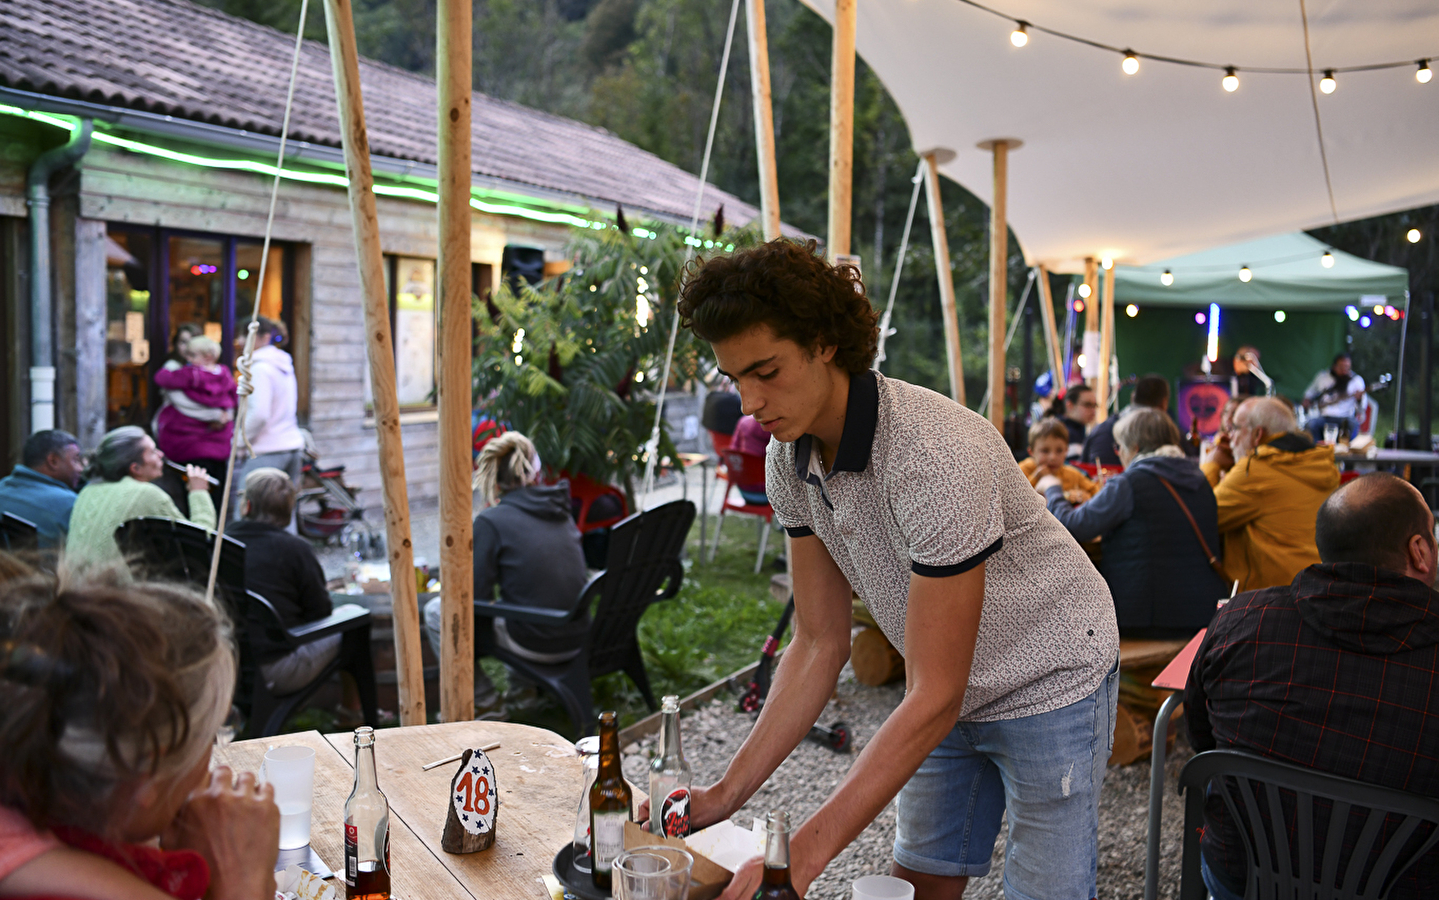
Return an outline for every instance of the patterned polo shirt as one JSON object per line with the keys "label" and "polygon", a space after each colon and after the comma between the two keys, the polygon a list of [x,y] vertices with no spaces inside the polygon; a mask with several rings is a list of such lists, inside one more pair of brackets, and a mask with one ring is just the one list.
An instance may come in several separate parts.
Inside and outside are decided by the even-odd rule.
{"label": "patterned polo shirt", "polygon": [[777,518],[792,537],[817,535],[896,649],[903,655],[911,573],[934,578],[960,574],[985,562],[985,593],[973,663],[960,720],[995,721],[1049,712],[1085,698],[1095,690],[1113,666],[1119,649],[1115,610],[1106,584],[1068,531],[1046,510],[1044,501],[1023,476],[1004,440],[988,420],[932,391],[868,372],[851,378],[845,423],[832,470],[824,475],[810,434],[788,444],[773,440],[768,448],[766,490]]}

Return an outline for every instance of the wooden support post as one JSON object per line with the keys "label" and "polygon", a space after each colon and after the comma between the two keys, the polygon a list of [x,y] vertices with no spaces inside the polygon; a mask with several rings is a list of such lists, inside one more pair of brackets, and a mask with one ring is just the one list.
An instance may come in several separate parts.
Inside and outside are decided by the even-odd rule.
{"label": "wooden support post", "polygon": [[1054,397],[1067,388],[1067,375],[1063,371],[1063,350],[1060,346],[1052,298],[1048,269],[1041,265],[1038,269],[1037,279],[1038,283],[1042,322],[1044,330],[1048,362],[1054,384]]}
{"label": "wooden support post", "polygon": [[399,713],[401,725],[423,725],[426,721],[419,615],[410,528],[408,498],[396,385],[395,360],[373,182],[350,0],[324,0],[360,278],[390,565]]}
{"label": "wooden support post", "polygon": [[938,154],[945,153],[952,159],[952,151],[932,150],[924,154],[928,208],[946,344],[948,368],[952,398],[962,405],[966,404],[961,351],[953,279],[938,178]]}
{"label": "wooden support post", "polygon": [[778,193],[769,64],[765,18],[765,0],[747,0],[747,20],[760,196],[761,218],[764,240],[771,241],[781,236],[780,207]]}
{"label": "wooden support post", "polygon": [[437,67],[439,291],[438,353],[440,568],[442,614],[440,660],[441,717],[446,722],[473,720],[473,583],[471,389],[472,375],[471,236],[471,181],[472,9],[470,0],[441,0],[437,9]]}
{"label": "wooden support post", "polygon": [[1086,257],[1085,262],[1084,284],[1088,286],[1089,297],[1083,298],[1085,306],[1084,332],[1082,337],[1081,352],[1088,364],[1082,367],[1083,379],[1092,389],[1097,387],[1094,375],[1099,347],[1099,309],[1100,301],[1097,262],[1093,257]]}
{"label": "wooden support post", "polygon": [[850,254],[853,133],[853,117],[856,13],[858,0],[836,0],[832,55],[829,193],[827,244],[827,257],[832,264],[838,257]]}
{"label": "wooden support post", "polygon": [[1100,327],[1101,331],[1099,347],[1098,371],[1096,392],[1099,409],[1097,422],[1103,422],[1108,416],[1108,406],[1110,399],[1111,374],[1110,369],[1114,332],[1114,271],[1112,266],[1104,271],[1104,285]]}
{"label": "wooden support post", "polygon": [[1005,140],[995,140],[988,143],[993,155],[993,195],[991,203],[989,297],[989,419],[1003,433],[1005,402],[1006,362],[1004,342],[1006,327],[1007,272],[1007,165],[1009,142]]}

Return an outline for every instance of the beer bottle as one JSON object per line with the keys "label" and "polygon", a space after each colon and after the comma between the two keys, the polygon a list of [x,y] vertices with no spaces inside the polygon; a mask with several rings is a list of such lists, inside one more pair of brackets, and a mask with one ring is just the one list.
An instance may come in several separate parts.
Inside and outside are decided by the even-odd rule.
{"label": "beer bottle", "polygon": [[789,829],[789,818],[787,812],[773,811],[768,814],[765,827],[766,837],[762,882],[752,900],[800,900],[800,896],[792,884],[790,874]]}
{"label": "beer bottle", "polygon": [[683,839],[690,831],[690,803],[692,776],[690,767],[684,758],[680,734],[680,717],[679,696],[670,695],[662,698],[661,754],[651,762],[649,777],[650,817],[650,832]]}
{"label": "beer bottle", "polygon": [[1196,448],[1202,447],[1202,435],[1200,431],[1198,416],[1192,416],[1191,430],[1189,436],[1190,443]]}
{"label": "beer bottle", "polygon": [[630,789],[622,774],[617,719],[615,711],[604,711],[599,715],[599,762],[597,779],[590,789],[591,843],[592,856],[591,863],[593,884],[599,890],[610,891],[613,861],[623,851],[624,825],[629,820],[632,797]]}
{"label": "beer bottle", "polygon": [[355,729],[355,781],[344,808],[345,844],[345,879],[347,900],[389,900],[391,893],[389,842],[388,802],[377,785],[374,751],[375,736],[372,727],[365,726]]}

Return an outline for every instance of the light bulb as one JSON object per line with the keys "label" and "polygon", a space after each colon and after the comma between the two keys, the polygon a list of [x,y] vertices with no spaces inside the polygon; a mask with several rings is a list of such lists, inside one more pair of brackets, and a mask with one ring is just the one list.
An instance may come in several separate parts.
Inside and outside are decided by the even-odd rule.
{"label": "light bulb", "polygon": [[1356,307],[1352,305],[1345,306],[1345,312],[1348,318],[1352,321],[1357,321],[1360,315]]}
{"label": "light bulb", "polygon": [[1421,84],[1426,84],[1431,81],[1433,74],[1428,64],[1428,59],[1418,61],[1418,67],[1415,74],[1416,80]]}
{"label": "light bulb", "polygon": [[1233,92],[1237,90],[1239,86],[1239,81],[1236,68],[1231,66],[1226,68],[1226,73],[1222,80],[1222,86],[1226,92]]}
{"label": "light bulb", "polygon": [[1206,314],[1203,312],[1195,312],[1195,323],[1203,325],[1206,321]]}
{"label": "light bulb", "polygon": [[1244,283],[1249,283],[1252,279],[1252,272],[1247,265],[1240,267],[1238,276],[1240,281]]}
{"label": "light bulb", "polygon": [[1016,27],[1010,36],[1011,43],[1017,48],[1024,47],[1028,41],[1027,29],[1028,23],[1021,20],[1016,23]]}
{"label": "light bulb", "polygon": [[1078,286],[1077,292],[1080,297],[1086,299],[1091,295],[1092,290],[1087,283],[1083,283]]}
{"label": "light bulb", "polygon": [[1122,63],[1122,69],[1125,74],[1130,75],[1136,74],[1139,68],[1139,61],[1133,50],[1126,50]]}
{"label": "light bulb", "polygon": [[1125,311],[1127,316],[1132,318],[1138,316],[1139,308],[1134,304],[1130,304],[1126,306]]}
{"label": "light bulb", "polygon": [[1373,312],[1377,315],[1384,315],[1384,304],[1378,304],[1373,307]]}
{"label": "light bulb", "polygon": [[1073,306],[1075,313],[1083,312],[1085,308],[1085,303],[1081,300],[1075,300]]}
{"label": "light bulb", "polygon": [[1337,87],[1337,83],[1334,77],[1333,69],[1325,70],[1318,87],[1323,94],[1332,94]]}
{"label": "light bulb", "polygon": [[1371,326],[1371,321],[1370,317],[1366,315],[1367,316],[1360,316],[1359,323],[1362,328],[1367,328]]}
{"label": "light bulb", "polygon": [[1161,275],[1160,278],[1161,283],[1165,286],[1172,286],[1174,281],[1174,277],[1171,271],[1166,269]]}
{"label": "light bulb", "polygon": [[1286,318],[1286,313],[1282,310],[1276,310],[1274,313],[1274,320],[1278,323],[1283,323]]}
{"label": "light bulb", "polygon": [[1081,369],[1087,368],[1087,359],[1086,355],[1081,353],[1078,356],[1076,360]]}
{"label": "light bulb", "polygon": [[1418,243],[1422,236],[1418,228],[1410,228],[1406,234],[1406,239],[1411,243]]}
{"label": "light bulb", "polygon": [[1326,250],[1321,259],[1321,265],[1325,268],[1332,268],[1335,264],[1335,258],[1331,251]]}
{"label": "light bulb", "polygon": [[1105,255],[1101,260],[1101,267],[1106,270],[1112,269],[1113,265],[1113,261],[1111,257]]}

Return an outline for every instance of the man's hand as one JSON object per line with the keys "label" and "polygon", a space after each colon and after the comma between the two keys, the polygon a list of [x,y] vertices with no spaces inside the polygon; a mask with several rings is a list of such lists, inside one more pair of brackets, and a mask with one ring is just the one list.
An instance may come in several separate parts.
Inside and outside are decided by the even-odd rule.
{"label": "man's hand", "polygon": [[1210,460],[1219,466],[1221,471],[1227,471],[1233,468],[1235,463],[1229,432],[1221,432],[1216,439]]}
{"label": "man's hand", "polygon": [[204,468],[196,465],[186,465],[186,478],[187,490],[191,492],[205,492],[209,490],[208,474]]}
{"label": "man's hand", "polygon": [[220,766],[212,771],[209,784],[192,792],[163,840],[166,849],[189,849],[198,852],[211,868],[211,883],[208,900],[271,900],[275,888],[273,868],[279,837],[279,811],[273,799],[273,788],[270,784],[258,785],[253,773],[243,772],[236,779],[228,767]]}
{"label": "man's hand", "polygon": [[[727,805],[720,792],[718,784],[705,787],[691,788],[690,811],[691,831],[697,831],[729,817],[734,812]],[[650,799],[641,802],[636,812],[638,821],[644,830],[649,830],[650,810]]]}

